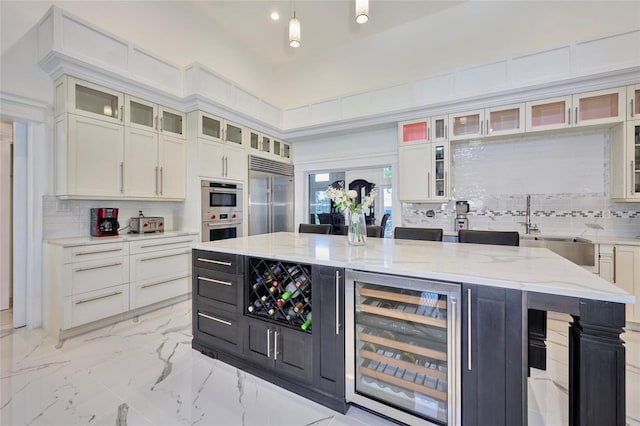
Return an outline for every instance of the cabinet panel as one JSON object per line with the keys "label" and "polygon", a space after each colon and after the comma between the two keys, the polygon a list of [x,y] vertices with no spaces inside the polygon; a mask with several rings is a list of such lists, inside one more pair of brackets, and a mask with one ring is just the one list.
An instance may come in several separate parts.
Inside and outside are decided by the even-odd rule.
{"label": "cabinet panel", "polygon": [[67,77],[67,100],[68,104],[67,111],[83,116],[109,122],[122,124],[123,120],[123,116],[124,94],[120,92],[87,82]]}
{"label": "cabinet panel", "polygon": [[144,130],[137,127],[125,126],[125,156],[124,179],[124,191],[127,196],[138,197],[155,197],[159,194],[158,169],[158,134],[153,130]]}
{"label": "cabinet panel", "polygon": [[223,176],[224,160],[224,147],[222,143],[209,141],[201,138],[198,142],[199,150],[199,165],[200,175],[204,177],[212,177],[217,178]]}
{"label": "cabinet panel", "polygon": [[183,276],[189,274],[191,263],[191,248],[180,248],[176,249],[164,250],[148,253],[131,255],[131,281],[138,281],[168,276],[178,274]]}
{"label": "cabinet panel", "polygon": [[135,283],[130,290],[131,292],[130,308],[134,309],[187,294],[191,291],[191,283],[190,276],[186,275],[172,278],[173,277],[156,278]]}
{"label": "cabinet panel", "polygon": [[625,88],[611,89],[578,94],[573,96],[572,103],[574,108],[573,119],[573,125],[591,125],[623,121],[625,116],[626,92]]}
{"label": "cabinet panel", "polygon": [[448,200],[450,191],[449,186],[450,157],[448,140],[441,143],[432,143],[431,164],[429,168],[432,172],[433,176],[433,181],[432,186],[429,191],[433,200]]}
{"label": "cabinet panel", "polygon": [[69,247],[63,249],[63,263],[86,261],[91,260],[103,260],[107,258],[117,258],[129,255],[129,244],[124,242],[116,242],[114,243],[105,243],[82,246]]}
{"label": "cabinet panel", "polygon": [[571,96],[566,96],[526,103],[526,115],[527,119],[526,126],[526,131],[544,130],[548,130],[568,127],[571,122]]}
{"label": "cabinet panel", "polygon": [[[615,270],[614,275],[614,284],[637,297],[640,296],[640,247],[632,246],[626,246],[616,245],[614,249],[615,250],[614,259],[614,266]],[[625,309],[626,321],[640,322],[640,308],[638,303],[634,304],[627,304]]]}
{"label": "cabinet panel", "polygon": [[483,136],[484,134],[484,110],[478,110],[474,111],[470,111],[449,115],[449,126],[451,133],[450,140],[457,140]]}
{"label": "cabinet panel", "polygon": [[440,116],[432,117],[431,120],[432,125],[431,129],[431,138],[432,142],[448,140],[448,117],[448,115]]}
{"label": "cabinet panel", "polygon": [[63,295],[68,296],[85,293],[117,285],[125,284],[129,282],[129,259],[126,255],[120,257],[71,263],[65,264],[63,268],[63,284],[64,288]]}
{"label": "cabinet panel", "polygon": [[173,199],[184,199],[186,196],[186,142],[182,139],[164,135],[160,135],[159,144],[159,156],[158,163],[159,165],[158,190],[160,198]]}
{"label": "cabinet panel", "polygon": [[67,195],[94,196],[122,196],[124,192],[123,182],[124,168],[124,126],[81,116],[69,114],[68,151],[68,164],[66,170],[57,169],[57,173],[66,173],[68,177],[67,188]]}
{"label": "cabinet panel", "polygon": [[429,138],[429,119],[420,119],[418,120],[407,121],[398,123],[398,144],[402,146],[417,143],[426,143]]}
{"label": "cabinet panel", "polygon": [[299,381],[308,382],[311,380],[312,370],[311,362],[313,357],[311,352],[312,340],[311,335],[294,329],[289,329],[285,327],[278,327],[274,329],[273,348],[275,367],[278,373],[286,374],[295,378]]}
{"label": "cabinet panel", "polygon": [[78,295],[70,296],[64,298],[64,316],[62,329],[67,329],[99,320],[115,315],[120,314],[129,310],[129,283]]}
{"label": "cabinet panel", "polygon": [[242,145],[243,141],[242,130],[242,126],[229,122],[225,122],[225,129],[224,138],[226,142],[238,145]]}
{"label": "cabinet panel", "polygon": [[185,114],[181,112],[160,106],[158,109],[159,113],[159,132],[163,134],[172,136],[175,138],[186,139],[185,128]]}
{"label": "cabinet panel", "polygon": [[525,130],[525,103],[521,104],[517,104],[485,109],[486,136],[493,136],[513,134],[523,133]]}
{"label": "cabinet panel", "polygon": [[242,181],[246,180],[247,166],[247,155],[244,149],[227,145],[224,150],[225,173],[224,177],[231,179]]}
{"label": "cabinet panel", "polygon": [[154,103],[127,95],[125,95],[125,125],[146,130],[151,130],[155,132],[157,127],[158,106]]}
{"label": "cabinet panel", "polygon": [[242,352],[242,340],[241,325],[237,313],[220,309],[216,309],[204,304],[197,304],[194,308],[194,337],[199,340],[215,348],[233,352]]}
{"label": "cabinet panel", "polygon": [[201,138],[204,138],[220,142],[222,141],[222,120],[216,117],[205,115],[198,112],[199,124],[198,128],[199,132],[198,136]]}
{"label": "cabinet panel", "polygon": [[194,296],[203,299],[225,303],[236,307],[238,300],[238,286],[244,283],[241,280],[242,276],[200,268],[194,268],[194,274],[193,278],[194,288]]}
{"label": "cabinet panel", "polygon": [[640,120],[640,84],[629,86],[627,88],[627,115],[626,115],[628,119],[636,120]]}
{"label": "cabinet panel", "polygon": [[270,367],[273,365],[272,352],[272,335],[273,333],[268,324],[262,321],[250,319],[247,319],[245,332],[246,333],[245,352],[245,357],[259,365]]}
{"label": "cabinet panel", "polygon": [[427,201],[430,197],[431,173],[429,169],[431,162],[431,147],[428,143],[421,145],[398,147],[398,197],[400,201]]}
{"label": "cabinet panel", "polygon": [[627,148],[626,155],[626,163],[629,170],[628,181],[629,196],[635,199],[635,198],[640,199],[640,122],[629,122],[627,126],[626,144]]}

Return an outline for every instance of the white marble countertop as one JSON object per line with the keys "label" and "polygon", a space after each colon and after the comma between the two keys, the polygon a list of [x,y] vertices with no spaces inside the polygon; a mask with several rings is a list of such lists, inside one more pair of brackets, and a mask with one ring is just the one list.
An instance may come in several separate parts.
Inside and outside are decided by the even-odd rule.
{"label": "white marble countertop", "polygon": [[566,296],[624,303],[635,303],[635,297],[596,275],[589,272],[547,249],[542,248],[448,243],[380,238],[369,238],[365,246],[356,247],[348,245],[346,237],[341,236],[282,232],[196,244],[194,248],[305,263],[318,264],[391,274],[455,282],[461,282]]}
{"label": "white marble countertop", "polygon": [[127,233],[116,236],[100,237],[76,237],[70,238],[45,240],[45,243],[57,245],[64,247],[69,247],[117,242],[126,242],[162,238],[199,235],[199,232],[183,231],[164,231],[166,232],[143,233]]}
{"label": "white marble countertop", "polygon": [[[582,238],[596,244],[631,245],[640,245],[640,230],[638,230],[638,237],[630,236],[626,237],[602,235],[579,234],[540,233],[528,234],[520,233],[520,237],[522,240],[529,239],[534,239],[535,237],[576,238]],[[443,235],[450,237],[457,237],[457,232],[453,231],[444,231]]]}

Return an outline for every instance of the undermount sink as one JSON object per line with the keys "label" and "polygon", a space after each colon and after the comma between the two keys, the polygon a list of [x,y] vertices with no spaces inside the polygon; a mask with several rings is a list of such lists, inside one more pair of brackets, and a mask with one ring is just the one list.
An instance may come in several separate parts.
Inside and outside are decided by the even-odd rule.
{"label": "undermount sink", "polygon": [[595,266],[595,244],[586,239],[578,237],[562,237],[540,236],[523,236],[520,240],[520,245],[527,247],[539,247],[546,248],[567,259],[581,266]]}

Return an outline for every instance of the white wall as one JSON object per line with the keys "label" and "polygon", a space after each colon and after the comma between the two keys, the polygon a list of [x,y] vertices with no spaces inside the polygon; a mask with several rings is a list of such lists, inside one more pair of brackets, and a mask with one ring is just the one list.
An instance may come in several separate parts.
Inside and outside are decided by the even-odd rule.
{"label": "white wall", "polygon": [[[386,87],[476,64],[484,63],[558,46],[587,38],[616,33],[640,26],[640,1],[468,1],[438,13],[391,29],[383,33],[358,40],[350,45],[341,47],[326,54],[318,54],[311,60],[295,63],[276,69],[277,78],[271,88],[272,94],[267,98],[280,105],[297,106],[377,87]],[[375,1],[371,8],[371,20],[385,18],[375,16]],[[639,52],[629,52],[630,56],[637,56]]]}
{"label": "white wall", "polygon": [[13,136],[13,124],[7,120],[0,122],[0,239],[0,310],[4,310],[10,308],[10,299],[12,296],[12,284],[11,277],[12,259],[11,216],[12,203],[11,173],[11,167]]}

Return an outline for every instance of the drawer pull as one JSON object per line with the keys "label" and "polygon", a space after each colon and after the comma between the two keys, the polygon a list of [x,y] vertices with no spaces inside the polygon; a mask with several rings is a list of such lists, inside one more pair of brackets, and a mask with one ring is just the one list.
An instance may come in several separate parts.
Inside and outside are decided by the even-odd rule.
{"label": "drawer pull", "polygon": [[198,312],[198,316],[200,316],[214,321],[219,322],[226,325],[231,326],[232,324],[231,322],[227,321],[217,318],[211,316]]}
{"label": "drawer pull", "polygon": [[190,251],[186,251],[181,253],[176,253],[165,255],[151,257],[145,258],[141,258],[140,261],[142,262],[146,261],[159,259],[177,256],[181,254],[185,254],[189,252]]}
{"label": "drawer pull", "polygon": [[202,258],[197,258],[198,262],[199,261],[210,263],[227,266],[231,266],[232,264],[231,262],[227,262],[215,260],[206,259]]}
{"label": "drawer pull", "polygon": [[80,268],[74,270],[74,272],[80,272],[98,269],[105,268],[122,265],[124,263],[122,262],[116,262],[118,263],[113,263],[109,264],[96,266],[92,267]]}
{"label": "drawer pull", "polygon": [[178,244],[187,243],[191,243],[194,241],[191,239],[188,240],[176,241],[160,243],[156,244],[150,244],[141,246],[142,249],[146,248],[163,246],[167,245]]}
{"label": "drawer pull", "polygon": [[80,300],[74,303],[77,305],[94,301],[122,294],[122,291],[117,291],[119,292],[114,292],[110,294],[106,295],[99,296],[87,299]]}
{"label": "drawer pull", "polygon": [[187,275],[183,277],[170,279],[157,282],[143,285],[142,287],[141,285],[141,289],[152,287],[158,285],[167,283],[171,282],[188,277],[188,275]]}
{"label": "drawer pull", "polygon": [[205,277],[198,276],[198,280],[206,281],[209,282],[217,284],[220,284],[228,286],[232,286],[232,283],[230,282],[221,281]]}
{"label": "drawer pull", "polygon": [[114,249],[102,250],[94,251],[82,252],[74,253],[74,256],[79,256],[95,254],[105,253],[121,251],[124,250],[121,248],[118,248]]}

